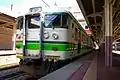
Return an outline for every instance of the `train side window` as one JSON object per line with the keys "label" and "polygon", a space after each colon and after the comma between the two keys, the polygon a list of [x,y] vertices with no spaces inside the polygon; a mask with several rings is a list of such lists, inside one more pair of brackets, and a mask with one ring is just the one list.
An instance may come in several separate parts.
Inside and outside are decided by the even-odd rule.
{"label": "train side window", "polygon": [[72,23],[72,38],[74,38],[74,23]]}
{"label": "train side window", "polygon": [[83,45],[84,41],[84,36],[82,31],[81,38],[81,42]]}
{"label": "train side window", "polygon": [[77,37],[78,33],[77,28],[75,28],[75,40],[77,40]]}
{"label": "train side window", "polygon": [[67,14],[63,14],[65,15],[62,15],[62,27],[64,28],[68,27],[68,23],[67,25],[68,21],[68,17]]}
{"label": "train side window", "polygon": [[72,23],[72,30],[74,27],[74,23]]}

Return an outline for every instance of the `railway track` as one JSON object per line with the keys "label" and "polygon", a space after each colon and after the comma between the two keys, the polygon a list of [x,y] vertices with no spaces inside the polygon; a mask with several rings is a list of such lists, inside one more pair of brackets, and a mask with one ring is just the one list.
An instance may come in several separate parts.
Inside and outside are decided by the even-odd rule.
{"label": "railway track", "polygon": [[12,68],[0,71],[0,80],[37,80],[37,78],[35,78],[28,74],[24,72],[21,72],[19,69],[19,67],[16,67]]}
{"label": "railway track", "polygon": [[[12,67],[6,69],[0,70],[0,80],[36,80],[40,78],[41,77],[43,76],[40,76],[34,77],[27,73],[20,71],[20,70],[19,66],[14,67],[16,66]],[[71,61],[71,62],[77,59],[79,58],[77,58],[72,60]],[[88,54],[84,54],[83,56],[84,56]],[[61,67],[63,67],[62,65]],[[69,63],[68,62],[68,64],[69,64]],[[67,65],[67,64],[66,63],[66,65]]]}

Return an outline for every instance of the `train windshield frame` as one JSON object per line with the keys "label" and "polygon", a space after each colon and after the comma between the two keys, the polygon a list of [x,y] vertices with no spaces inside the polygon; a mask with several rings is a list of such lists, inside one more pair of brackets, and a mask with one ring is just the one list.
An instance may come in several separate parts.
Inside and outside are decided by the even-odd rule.
{"label": "train windshield frame", "polygon": [[40,16],[38,15],[30,16],[32,15],[28,15],[24,18],[27,18],[25,20],[25,24],[28,29],[33,29],[40,28]]}
{"label": "train windshield frame", "polygon": [[62,14],[46,14],[44,18],[44,27],[47,28],[68,28],[68,14],[64,14],[66,13]]}

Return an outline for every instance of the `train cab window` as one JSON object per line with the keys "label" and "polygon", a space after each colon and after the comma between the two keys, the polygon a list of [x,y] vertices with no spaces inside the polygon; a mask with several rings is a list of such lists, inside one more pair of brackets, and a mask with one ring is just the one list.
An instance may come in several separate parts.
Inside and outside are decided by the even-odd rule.
{"label": "train cab window", "polygon": [[16,24],[17,28],[18,29],[22,29],[23,27],[23,16],[21,16],[17,18],[17,26]]}
{"label": "train cab window", "polygon": [[33,29],[40,28],[40,16],[26,16],[26,20],[25,21],[26,25],[29,29]]}
{"label": "train cab window", "polygon": [[47,28],[53,28],[51,27],[57,28],[61,26],[61,15],[59,14],[47,14],[46,16],[45,14],[44,22],[45,20],[44,25],[44,27]]}
{"label": "train cab window", "polygon": [[46,16],[45,14],[44,21],[44,27],[47,28],[68,28],[68,15],[66,14],[47,14]]}
{"label": "train cab window", "polygon": [[62,16],[58,15],[53,22],[53,26],[57,27],[56,28],[60,26],[61,18],[61,17]]}
{"label": "train cab window", "polygon": [[36,28],[40,28],[40,17],[38,16],[34,16],[36,17],[32,17],[30,21],[30,26],[28,26],[28,28],[35,29]]}

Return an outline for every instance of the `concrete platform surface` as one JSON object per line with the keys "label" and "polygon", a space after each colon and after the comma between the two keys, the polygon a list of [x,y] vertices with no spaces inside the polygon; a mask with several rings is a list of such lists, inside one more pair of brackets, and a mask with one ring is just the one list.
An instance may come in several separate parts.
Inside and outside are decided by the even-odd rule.
{"label": "concrete platform surface", "polygon": [[19,59],[17,58],[16,57],[15,51],[10,50],[6,51],[8,50],[4,51],[3,50],[1,51],[0,52],[0,69],[3,68],[15,65],[18,65],[19,63]]}
{"label": "concrete platform surface", "polygon": [[[88,67],[91,62],[93,58],[94,54],[89,54],[85,56],[80,58],[80,59],[77,60],[59,69],[39,79],[40,80],[76,80],[75,78],[77,76],[78,77],[79,76],[79,78],[84,78],[84,75],[86,71],[86,69],[87,69],[89,68],[84,68],[86,65]],[[79,75],[77,74],[75,73],[81,73]],[[80,79],[76,79],[78,80],[82,80]]]}
{"label": "concrete platform surface", "polygon": [[4,55],[15,54],[16,54],[16,52],[12,50],[0,50],[0,56]]}

